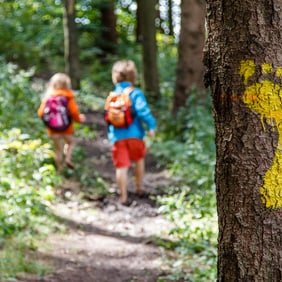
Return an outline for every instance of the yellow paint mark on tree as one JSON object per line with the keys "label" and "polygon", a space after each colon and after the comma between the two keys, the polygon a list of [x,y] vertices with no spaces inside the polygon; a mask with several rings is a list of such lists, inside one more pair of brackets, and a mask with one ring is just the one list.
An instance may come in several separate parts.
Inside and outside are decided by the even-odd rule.
{"label": "yellow paint mark on tree", "polygon": [[[260,189],[261,198],[263,203],[265,204],[267,208],[278,208],[282,207],[282,88],[277,84],[272,83],[270,80],[263,80],[247,87],[244,92],[243,99],[244,103],[252,110],[260,114],[261,116],[261,120],[267,119],[271,122],[273,122],[273,126],[276,126],[278,131],[279,137],[278,143],[272,165],[266,173],[264,177],[264,181]],[[241,62],[239,74],[244,77],[244,84],[248,85],[248,79],[255,73],[254,61],[249,60]],[[272,66],[269,64],[262,64],[262,73],[267,74],[272,72]],[[282,68],[278,68],[276,71],[276,76],[282,76]]]}
{"label": "yellow paint mark on tree", "polygon": [[244,84],[246,85],[248,83],[248,79],[255,74],[255,68],[256,66],[254,60],[243,60],[245,61],[241,61],[240,70],[240,75],[244,77]]}
{"label": "yellow paint mark on tree", "polygon": [[278,77],[282,77],[282,68],[280,67],[278,69],[277,67],[276,73],[277,78]]}
{"label": "yellow paint mark on tree", "polygon": [[267,74],[271,73],[272,69],[272,65],[270,64],[264,63],[266,64],[262,64],[262,70],[263,74]]}

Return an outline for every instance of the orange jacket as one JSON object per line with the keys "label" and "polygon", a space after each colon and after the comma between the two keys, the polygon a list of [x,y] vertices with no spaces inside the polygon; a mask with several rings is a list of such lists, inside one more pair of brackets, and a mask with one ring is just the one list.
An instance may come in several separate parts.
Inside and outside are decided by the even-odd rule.
{"label": "orange jacket", "polygon": [[[55,90],[49,95],[52,96],[64,96],[68,98],[68,107],[72,120],[73,121],[80,123],[81,122],[80,117],[80,113],[76,102],[74,93],[70,90],[66,89],[58,89],[60,90]],[[42,118],[46,102],[48,98],[48,96],[43,99],[43,100],[37,112],[39,117]],[[73,122],[71,124],[65,131],[59,132],[59,134],[73,134],[74,132]],[[51,135],[58,134],[58,132],[52,130],[48,128],[47,127],[47,131],[48,135]]]}

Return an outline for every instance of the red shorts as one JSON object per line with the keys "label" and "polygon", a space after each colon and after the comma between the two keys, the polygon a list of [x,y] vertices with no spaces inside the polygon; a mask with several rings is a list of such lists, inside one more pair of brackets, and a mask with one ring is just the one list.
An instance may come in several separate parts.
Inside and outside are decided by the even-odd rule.
{"label": "red shorts", "polygon": [[118,168],[126,167],[130,167],[132,161],[136,162],[137,161],[144,158],[146,154],[146,148],[145,143],[144,141],[139,139],[132,138],[130,139],[126,139],[118,141],[113,145],[112,150],[112,159],[115,167]]}

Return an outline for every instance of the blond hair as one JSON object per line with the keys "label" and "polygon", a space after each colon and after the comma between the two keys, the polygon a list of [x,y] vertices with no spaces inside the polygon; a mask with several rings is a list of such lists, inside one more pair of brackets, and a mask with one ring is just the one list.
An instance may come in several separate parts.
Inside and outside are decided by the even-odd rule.
{"label": "blond hair", "polygon": [[130,60],[120,60],[122,61],[118,61],[113,65],[112,70],[112,80],[114,84],[115,84],[119,82],[127,81],[133,84],[134,84],[137,78],[137,70],[134,62]]}
{"label": "blond hair", "polygon": [[71,87],[71,80],[69,76],[67,74],[63,73],[56,73],[50,78],[48,88],[53,90],[62,89],[70,89]]}

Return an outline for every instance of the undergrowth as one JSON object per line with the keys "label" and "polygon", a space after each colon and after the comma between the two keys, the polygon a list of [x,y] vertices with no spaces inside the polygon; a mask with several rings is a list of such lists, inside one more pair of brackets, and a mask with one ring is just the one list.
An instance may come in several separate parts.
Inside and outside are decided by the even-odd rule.
{"label": "undergrowth", "polygon": [[204,101],[195,90],[191,92],[186,105],[180,109],[176,117],[170,116],[166,113],[165,114],[159,113],[158,124],[158,136],[157,141],[151,144],[151,151],[159,162],[163,163],[170,171],[175,184],[170,187],[166,187],[166,196],[159,196],[158,201],[160,205],[160,211],[167,216],[170,220],[174,222],[175,227],[170,231],[170,235],[175,239],[173,244],[163,245],[169,249],[173,249],[177,254],[177,258],[167,258],[167,262],[170,267],[171,274],[160,278],[159,281],[166,281],[165,278],[174,281],[216,281],[216,263],[217,253],[216,249],[217,239],[217,218],[214,179],[215,152],[214,137],[214,131],[209,94],[207,93]]}
{"label": "undergrowth", "polygon": [[0,89],[1,93],[0,114],[0,155],[1,159],[0,174],[0,279],[13,279],[21,272],[44,273],[48,269],[39,263],[29,260],[25,255],[27,250],[31,252],[37,249],[37,240],[42,236],[46,236],[51,229],[56,226],[50,207],[50,203],[54,198],[56,185],[62,180],[56,175],[53,163],[53,152],[50,145],[44,141],[43,135],[42,124],[35,114],[41,97],[31,84],[32,71],[19,71],[15,65],[9,64],[2,64],[0,74]]}

